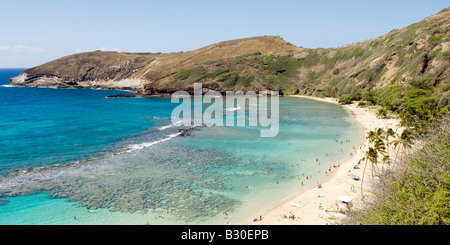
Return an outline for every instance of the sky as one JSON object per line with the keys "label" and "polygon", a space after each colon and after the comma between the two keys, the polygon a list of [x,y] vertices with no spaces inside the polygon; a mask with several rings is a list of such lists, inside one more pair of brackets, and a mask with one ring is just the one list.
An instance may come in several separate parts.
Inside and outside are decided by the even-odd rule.
{"label": "sky", "polygon": [[0,0],[0,67],[7,68],[17,67],[27,68],[36,66],[70,54],[99,50],[126,52],[173,52],[194,50],[217,42],[241,38],[266,35],[280,36],[285,40],[295,45],[310,48],[331,48],[369,39],[385,34],[394,29],[402,28],[419,21],[450,6],[448,0],[384,0],[372,1],[352,0],[278,1],[256,0],[166,0],[162,1],[140,0],[38,0]]}

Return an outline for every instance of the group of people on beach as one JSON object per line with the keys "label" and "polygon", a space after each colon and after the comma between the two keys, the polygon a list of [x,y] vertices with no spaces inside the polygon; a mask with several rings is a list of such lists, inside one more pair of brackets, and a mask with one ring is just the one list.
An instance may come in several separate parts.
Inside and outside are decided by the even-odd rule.
{"label": "group of people on beach", "polygon": [[284,215],[283,218],[288,218],[294,220],[295,220],[296,217],[295,216],[293,212],[291,211],[289,215],[290,216]]}
{"label": "group of people on beach", "polygon": [[262,221],[262,215],[260,215],[259,218],[255,218],[253,221],[255,222],[260,221]]}

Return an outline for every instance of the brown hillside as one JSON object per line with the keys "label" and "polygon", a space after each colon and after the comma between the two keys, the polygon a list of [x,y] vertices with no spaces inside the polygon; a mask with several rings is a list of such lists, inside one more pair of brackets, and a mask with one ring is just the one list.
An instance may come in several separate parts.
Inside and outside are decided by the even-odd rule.
{"label": "brown hillside", "polygon": [[155,91],[165,91],[169,88],[178,90],[188,87],[180,84],[168,84],[172,75],[181,70],[203,62],[224,58],[230,58],[244,54],[258,52],[270,55],[286,55],[288,51],[297,51],[301,49],[287,43],[279,37],[263,36],[227,41],[210,45],[206,47],[191,51],[166,54],[147,54],[143,53],[137,54],[95,51],[67,56],[27,70],[18,77],[11,79],[11,83],[15,85],[26,86],[81,87],[112,88],[118,88],[142,91],[142,84],[152,84],[157,87]]}
{"label": "brown hillside", "polygon": [[285,94],[300,93],[321,96],[340,96],[344,94],[361,94],[363,90],[368,90],[396,85],[406,89],[411,79],[422,78],[429,80],[439,93],[448,93],[450,57],[450,9],[444,9],[438,13],[410,26],[390,32],[380,37],[332,49],[308,49],[296,47],[275,36],[263,36],[233,40],[210,45],[193,51],[164,54],[132,54],[112,52],[96,52],[71,55],[25,71],[18,77],[11,79],[11,84],[25,86],[88,87],[132,89],[149,95],[160,94],[168,95],[177,90],[191,90],[194,82],[201,82],[204,88],[222,91],[231,90],[255,91],[268,90],[278,90]]}

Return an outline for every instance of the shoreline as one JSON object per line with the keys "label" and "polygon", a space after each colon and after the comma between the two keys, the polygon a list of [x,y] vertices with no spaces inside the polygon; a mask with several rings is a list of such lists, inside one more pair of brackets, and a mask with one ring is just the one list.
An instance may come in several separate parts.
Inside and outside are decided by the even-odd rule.
{"label": "shoreline", "polygon": [[[364,139],[356,144],[351,155],[345,158],[340,161],[339,167],[333,167],[332,170],[324,179],[320,180],[321,188],[317,186],[309,187],[294,194],[282,200],[260,215],[264,218],[258,222],[249,221],[249,224],[262,225],[326,225],[340,220],[336,214],[337,208],[336,201],[339,196],[349,196],[353,197],[353,207],[358,207],[362,205],[360,186],[362,182],[353,180],[351,176],[353,173],[361,177],[363,171],[362,166],[358,169],[353,168],[364,155],[368,145],[368,141],[365,137],[368,131],[378,128],[386,129],[391,128],[395,130],[399,125],[398,119],[380,119],[376,117],[375,111],[369,108],[359,108],[356,101],[348,105],[342,105],[350,114],[357,124],[359,123],[364,133]],[[365,175],[364,189],[366,194],[370,191],[371,177],[370,164],[368,164]],[[320,98],[308,96],[296,95],[289,96],[311,99],[340,105],[335,98]],[[296,218],[284,218],[293,214]],[[254,215],[259,218],[259,213]]]}

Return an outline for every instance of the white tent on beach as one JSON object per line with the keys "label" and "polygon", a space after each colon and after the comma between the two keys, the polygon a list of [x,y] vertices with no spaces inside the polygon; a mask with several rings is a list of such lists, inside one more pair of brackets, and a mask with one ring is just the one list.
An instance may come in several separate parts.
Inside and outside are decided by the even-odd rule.
{"label": "white tent on beach", "polygon": [[353,201],[353,197],[349,196],[339,196],[338,199],[339,202],[346,203],[351,203]]}
{"label": "white tent on beach", "polygon": [[342,213],[346,213],[346,212],[350,211],[350,209],[353,205],[353,197],[349,196],[339,196],[337,200],[338,202],[336,203],[338,207],[338,211]]}

